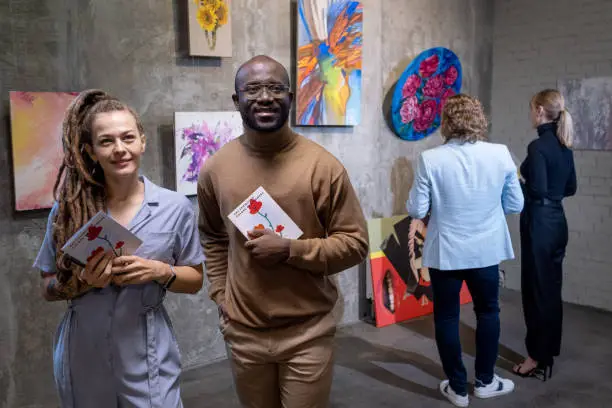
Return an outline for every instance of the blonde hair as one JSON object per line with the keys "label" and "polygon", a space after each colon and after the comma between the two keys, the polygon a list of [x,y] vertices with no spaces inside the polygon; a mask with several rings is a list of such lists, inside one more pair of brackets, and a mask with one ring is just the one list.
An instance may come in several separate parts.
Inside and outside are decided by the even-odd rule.
{"label": "blonde hair", "polygon": [[481,104],[477,98],[464,94],[458,94],[447,99],[442,112],[441,131],[443,137],[446,143],[452,139],[458,139],[464,142],[468,142],[473,143],[477,141],[487,140],[487,132],[488,122]]}
{"label": "blonde hair", "polygon": [[544,89],[533,96],[531,101],[532,107],[541,106],[544,111],[546,119],[557,123],[557,129],[556,134],[561,144],[571,149],[573,142],[573,120],[570,114],[565,107],[565,102],[561,93],[555,89]]}

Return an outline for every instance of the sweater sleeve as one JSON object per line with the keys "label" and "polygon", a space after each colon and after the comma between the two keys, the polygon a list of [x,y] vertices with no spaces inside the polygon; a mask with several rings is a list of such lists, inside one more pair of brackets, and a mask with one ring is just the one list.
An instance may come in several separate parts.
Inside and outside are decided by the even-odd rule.
{"label": "sweater sleeve", "polygon": [[225,294],[228,266],[228,256],[229,240],[225,225],[220,210],[213,184],[211,180],[208,171],[204,168],[201,173],[198,182],[197,194],[198,198],[199,212],[198,226],[200,233],[200,239],[205,257],[205,266],[206,274],[210,283],[208,292],[211,299],[218,304],[223,304],[225,299]]}
{"label": "sweater sleeve", "polygon": [[565,187],[564,196],[567,197],[575,195],[577,190],[577,180],[575,166],[573,158],[573,154],[570,158],[570,166],[571,164],[570,174]]}
{"label": "sweater sleeve", "polygon": [[361,206],[345,170],[332,182],[329,189],[329,196],[324,204],[329,209],[325,227],[328,235],[324,238],[315,238],[295,240],[291,241],[289,257],[287,263],[298,268],[315,273],[327,275],[336,274],[362,262],[367,257],[368,247],[368,240],[366,223]]}
{"label": "sweater sleeve", "polygon": [[535,143],[531,143],[528,147],[528,176],[526,177],[527,183],[526,187],[531,197],[536,199],[547,198],[548,189],[547,170],[546,159]]}

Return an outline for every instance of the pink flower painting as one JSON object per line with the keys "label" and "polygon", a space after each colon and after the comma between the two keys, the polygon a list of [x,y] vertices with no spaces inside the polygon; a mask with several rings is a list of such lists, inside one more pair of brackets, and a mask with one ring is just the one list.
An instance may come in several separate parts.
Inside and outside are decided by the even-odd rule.
{"label": "pink flower painting", "polygon": [[403,73],[394,90],[391,106],[391,115],[393,130],[401,139],[414,141],[422,139],[438,129],[441,122],[441,115],[445,104],[448,98],[459,93],[461,88],[461,65],[457,56],[449,49],[438,47],[424,51],[413,60]]}

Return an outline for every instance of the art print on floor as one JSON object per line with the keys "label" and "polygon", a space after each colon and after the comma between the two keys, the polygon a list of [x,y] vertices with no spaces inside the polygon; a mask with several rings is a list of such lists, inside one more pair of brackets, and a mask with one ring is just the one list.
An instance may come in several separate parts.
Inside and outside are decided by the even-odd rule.
{"label": "art print on floor", "polygon": [[579,79],[565,80],[559,81],[559,89],[565,100],[566,108],[571,115],[574,122],[574,135],[573,148],[579,150],[612,150],[612,77],[596,77]]}
{"label": "art print on floor", "polygon": [[451,50],[441,47],[436,47],[424,51],[413,60],[402,74],[393,92],[391,107],[391,115],[393,130],[401,139],[412,141],[421,140],[436,131],[440,127],[442,111],[446,101],[449,97],[460,93],[462,82],[462,71],[461,64],[458,58]]}
{"label": "art print on floor", "polygon": [[363,7],[359,1],[343,0],[298,0],[297,47],[296,124],[300,126],[354,126],[360,123],[361,114],[362,58]]}
{"label": "art print on floor", "polygon": [[202,165],[225,144],[243,133],[243,127],[241,115],[236,111],[227,111],[223,112],[175,112],[175,150],[176,190],[188,196],[197,194],[197,178]]}
{"label": "art print on floor", "polygon": [[[387,218],[369,219],[368,224],[369,238],[371,251],[370,260],[374,308],[376,327],[382,327],[421,316],[433,313],[433,296],[428,268],[422,265],[422,254],[424,241],[426,236],[428,219],[420,220],[414,219],[406,215]],[[460,292],[460,300],[462,304],[470,302],[471,298],[465,282]]]}
{"label": "art print on floor", "polygon": [[232,57],[232,27],[231,0],[185,0],[189,2],[188,10],[189,48],[191,56],[222,57]]}
{"label": "art print on floor", "polygon": [[10,105],[12,157],[15,194],[15,211],[21,211],[51,208],[54,200],[53,195],[53,187],[63,158],[62,141],[62,128],[66,110],[78,93],[62,92],[20,92],[14,91],[9,93]]}

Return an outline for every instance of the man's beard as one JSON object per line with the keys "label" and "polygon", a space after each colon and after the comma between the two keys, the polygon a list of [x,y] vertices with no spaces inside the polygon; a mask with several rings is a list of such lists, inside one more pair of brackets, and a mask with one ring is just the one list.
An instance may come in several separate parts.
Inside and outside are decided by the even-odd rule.
{"label": "man's beard", "polygon": [[246,126],[253,130],[260,132],[270,133],[275,132],[281,129],[286,123],[289,117],[289,110],[281,106],[279,116],[277,121],[269,123],[265,123],[262,125],[258,124],[258,122],[253,113],[253,115],[243,112],[241,114],[243,120]]}

